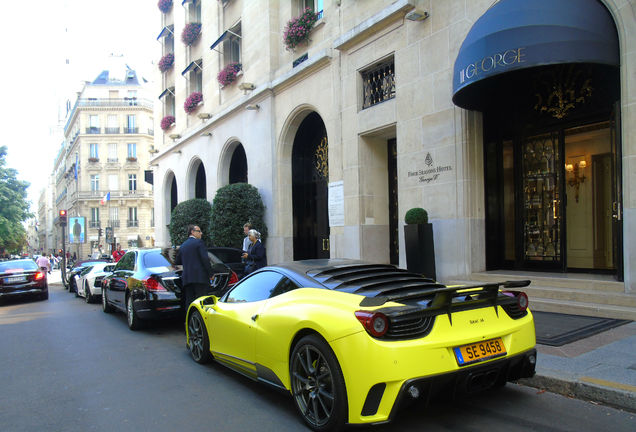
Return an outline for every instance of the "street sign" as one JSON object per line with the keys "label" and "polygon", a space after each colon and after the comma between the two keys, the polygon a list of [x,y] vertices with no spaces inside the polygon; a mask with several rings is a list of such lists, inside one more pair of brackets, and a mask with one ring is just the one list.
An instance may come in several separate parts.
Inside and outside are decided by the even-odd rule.
{"label": "street sign", "polygon": [[111,227],[106,227],[105,230],[105,242],[109,244],[110,244],[114,243],[113,232],[113,228]]}

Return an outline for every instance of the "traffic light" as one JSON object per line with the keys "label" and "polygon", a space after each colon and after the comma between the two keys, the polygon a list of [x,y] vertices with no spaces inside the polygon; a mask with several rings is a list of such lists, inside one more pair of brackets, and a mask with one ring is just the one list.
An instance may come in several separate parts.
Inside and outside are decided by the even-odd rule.
{"label": "traffic light", "polygon": [[98,228],[98,237],[101,237],[103,233],[103,229],[102,228]]}
{"label": "traffic light", "polygon": [[66,226],[67,224],[67,210],[59,210],[59,222],[61,226]]}

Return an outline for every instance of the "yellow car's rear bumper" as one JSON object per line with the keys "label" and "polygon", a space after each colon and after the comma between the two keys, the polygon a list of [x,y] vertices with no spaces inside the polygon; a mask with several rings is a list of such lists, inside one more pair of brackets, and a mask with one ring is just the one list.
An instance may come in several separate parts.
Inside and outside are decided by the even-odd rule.
{"label": "yellow car's rear bumper", "polygon": [[[530,313],[524,318],[513,320],[504,315],[495,327],[484,328],[460,326],[460,312],[454,315],[454,325],[450,324],[446,316],[438,316],[434,329],[429,336],[420,339],[392,341],[374,339],[364,331],[330,342],[334,352],[339,359],[346,385],[349,413],[349,423],[376,423],[388,421],[395,412],[401,400],[417,395],[424,399],[443,390],[457,394],[483,390],[497,384],[534,375],[536,357],[534,324]],[[507,355],[467,366],[459,366],[452,348],[469,343],[489,340],[498,337],[502,338]]]}

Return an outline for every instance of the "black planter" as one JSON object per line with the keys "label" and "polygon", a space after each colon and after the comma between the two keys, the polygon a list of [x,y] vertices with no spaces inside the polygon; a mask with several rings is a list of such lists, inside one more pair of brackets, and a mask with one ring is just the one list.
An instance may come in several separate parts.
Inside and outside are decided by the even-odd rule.
{"label": "black planter", "polygon": [[411,272],[421,274],[426,277],[436,280],[435,256],[432,223],[426,224],[408,224],[404,226],[407,269]]}

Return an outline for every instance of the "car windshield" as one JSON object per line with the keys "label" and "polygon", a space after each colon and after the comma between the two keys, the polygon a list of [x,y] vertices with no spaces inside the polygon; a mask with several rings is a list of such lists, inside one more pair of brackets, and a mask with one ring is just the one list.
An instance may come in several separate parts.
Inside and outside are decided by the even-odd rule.
{"label": "car windshield", "polygon": [[37,264],[32,260],[20,260],[18,261],[12,261],[0,262],[0,273],[12,273],[21,272],[25,270],[37,270],[38,268]]}
{"label": "car windshield", "polygon": [[143,255],[143,266],[149,270],[158,273],[163,272],[167,272],[171,270],[171,265],[169,261],[162,255],[160,250],[149,252]]}

